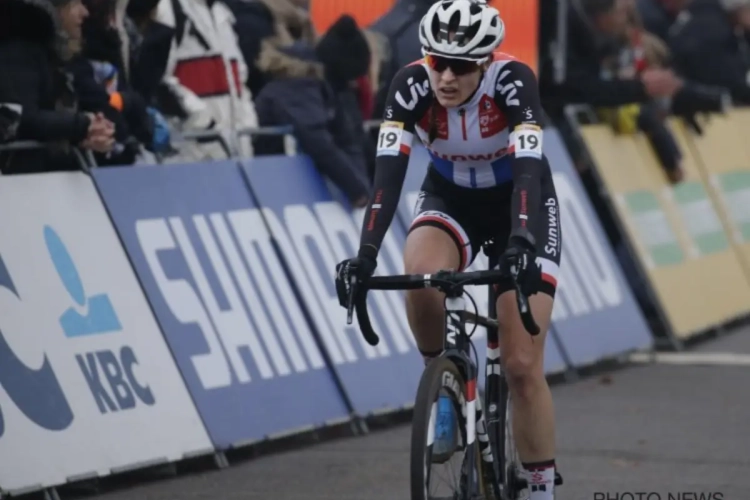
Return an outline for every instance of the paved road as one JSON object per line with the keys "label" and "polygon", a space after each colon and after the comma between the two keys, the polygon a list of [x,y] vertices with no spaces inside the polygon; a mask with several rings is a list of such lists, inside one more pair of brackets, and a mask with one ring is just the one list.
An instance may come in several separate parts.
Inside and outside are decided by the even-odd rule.
{"label": "paved road", "polygon": [[[557,459],[567,483],[558,490],[558,500],[594,500],[605,497],[594,493],[607,491],[611,500],[743,500],[750,499],[750,368],[739,365],[707,366],[657,363],[630,367],[570,384],[553,387],[559,425],[559,451]],[[408,500],[408,461],[409,427],[402,426],[357,438],[350,438],[236,464],[227,469],[176,478],[90,498],[101,500],[271,500]],[[746,328],[691,349],[693,353],[727,352],[745,355],[745,365],[750,361],[750,329]],[[676,495],[701,491],[705,496]],[[652,493],[639,499],[637,492]]]}

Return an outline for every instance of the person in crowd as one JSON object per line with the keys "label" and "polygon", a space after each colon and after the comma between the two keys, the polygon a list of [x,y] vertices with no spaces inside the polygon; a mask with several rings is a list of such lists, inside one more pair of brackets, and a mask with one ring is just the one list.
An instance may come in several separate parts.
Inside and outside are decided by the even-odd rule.
{"label": "person in crowd", "polygon": [[[165,90],[164,81],[166,77],[167,66],[175,35],[175,29],[157,21],[156,17],[159,0],[128,0],[126,11],[127,15],[124,22],[129,43],[130,75],[131,85],[143,98],[147,105],[170,108],[169,104],[160,101],[161,92]],[[179,114],[181,110],[176,110],[173,114]],[[183,120],[187,116],[180,115]]]}
{"label": "person in crowd", "polygon": [[73,148],[79,147],[106,154],[113,148],[115,126],[101,114],[79,112],[70,76],[64,69],[65,64],[81,50],[82,39],[81,26],[88,13],[86,7],[78,0],[2,0],[0,5],[0,102],[6,108],[16,110],[18,121],[14,136],[16,140],[33,140],[51,143],[47,150],[0,152],[0,169],[3,174],[27,173],[60,170],[74,170],[79,168]]}
{"label": "person in crowd", "polygon": [[[620,133],[633,133],[637,131],[643,132],[649,140],[669,180],[674,183],[680,182],[684,177],[684,171],[682,167],[682,154],[671,132],[667,127],[664,121],[668,114],[668,101],[662,100],[627,104],[615,107],[599,109],[599,114]],[[602,67],[606,76],[623,80],[636,78],[644,72],[652,68],[663,69],[667,68],[669,57],[669,51],[665,44],[657,37],[645,30],[635,4],[624,3],[626,18],[621,44],[618,48],[614,47],[611,55],[603,59]]]}
{"label": "person in crowd", "polygon": [[[388,87],[388,83],[383,81],[382,76],[383,70],[387,65],[387,59],[388,41],[383,35],[370,29],[365,29],[361,31],[367,40],[370,54],[370,65],[368,73],[356,80],[354,87],[358,100],[362,119],[366,121],[376,117],[375,110],[377,106],[377,98],[383,86]],[[367,173],[370,181],[374,180],[378,128],[374,127],[369,130],[364,130],[362,139],[367,165]]]}
{"label": "person in crowd", "polygon": [[417,35],[420,21],[434,3],[434,0],[395,0],[391,9],[378,19],[369,27],[372,31],[382,34],[388,42],[388,47],[382,74],[382,80],[379,86],[380,90],[376,96],[374,112],[375,116],[382,116],[389,86],[391,81],[400,68],[422,57],[421,47]]}
{"label": "person in crowd", "polygon": [[115,124],[115,135],[116,143],[114,149],[106,155],[96,155],[98,165],[114,165],[133,164],[140,153],[142,144],[152,151],[154,150],[154,120],[149,113],[145,102],[141,96],[129,86],[127,71],[129,55],[115,21],[116,0],[83,0],[89,15],[83,23],[82,29],[84,38],[83,50],[67,64],[72,76],[80,108],[86,111],[102,113]]}
{"label": "person in crowd", "polygon": [[568,103],[581,103],[596,106],[620,106],[633,103],[639,103],[654,99],[673,97],[682,86],[682,80],[669,69],[650,68],[631,78],[612,78],[605,69],[606,61],[612,58],[627,40],[628,16],[627,2],[623,0],[572,0],[568,15],[568,42],[566,58],[566,80],[560,84],[552,84],[549,72],[541,76],[542,96],[547,102],[545,108],[551,113]]}
{"label": "person in crowd", "polygon": [[369,197],[369,183],[367,179],[365,154],[362,146],[363,136],[363,124],[356,97],[352,90],[353,82],[367,74],[370,68],[370,50],[366,39],[353,18],[345,14],[324,34],[314,48],[300,42],[283,49],[286,53],[298,59],[316,61],[324,67],[324,77],[276,78],[268,82],[257,97],[256,105],[261,126],[292,125],[301,150],[310,156],[318,169],[343,191],[355,208],[364,207]]}
{"label": "person in crowd", "polygon": [[[172,96],[182,118],[179,124],[184,130],[197,131],[215,131],[221,134],[226,144],[234,145],[242,157],[253,156],[252,141],[246,134],[235,141],[233,131],[257,128],[257,118],[253,103],[253,96],[245,83],[247,79],[247,66],[238,45],[237,36],[234,29],[235,19],[231,11],[222,0],[159,0],[154,18],[156,22],[175,30],[162,82]],[[210,139],[194,147],[181,147],[181,154],[172,161],[195,161],[227,158],[227,152],[218,140]]]}
{"label": "person in crowd", "polygon": [[[543,105],[563,133],[569,133],[563,111],[566,104],[586,104],[598,108],[621,108],[630,106],[632,119],[631,132],[636,124],[639,129],[646,132],[657,147],[664,166],[673,179],[679,180],[677,147],[669,131],[665,130],[661,119],[670,112],[691,118],[697,112],[720,111],[726,108],[727,98],[725,89],[702,86],[679,76],[668,65],[668,53],[657,39],[649,35],[633,21],[635,13],[629,0],[573,0],[568,13],[569,31],[566,59],[566,79],[560,83],[553,81],[550,60],[544,61],[540,77]],[[581,154],[573,148],[571,152],[580,167],[585,167]]]}
{"label": "person in crowd", "polygon": [[637,0],[637,9],[645,29],[665,42],[668,38],[670,29],[680,13],[687,7],[691,0]]}
{"label": "person in crowd", "polygon": [[703,84],[716,85],[728,88],[735,103],[746,105],[750,104],[750,0],[693,0],[679,17],[672,28],[668,41],[674,56],[675,64],[685,76]]}
{"label": "person in crowd", "polygon": [[302,43],[313,47],[318,39],[304,0],[227,0],[227,4],[237,18],[236,29],[242,53],[248,65],[247,84],[253,95],[257,95],[265,84],[273,78],[302,78],[306,77],[323,78],[323,66],[318,62],[298,59],[281,50],[296,43]]}

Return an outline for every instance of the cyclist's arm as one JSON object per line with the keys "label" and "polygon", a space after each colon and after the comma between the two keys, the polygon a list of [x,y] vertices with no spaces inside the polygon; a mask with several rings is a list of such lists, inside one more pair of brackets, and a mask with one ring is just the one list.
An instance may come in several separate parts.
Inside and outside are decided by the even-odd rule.
{"label": "cyclist's arm", "polygon": [[507,117],[509,136],[509,148],[511,152],[514,189],[512,197],[512,221],[510,241],[529,245],[530,251],[534,249],[533,229],[537,222],[540,202],[541,180],[545,165],[542,150],[542,125],[543,115],[536,77],[531,69],[521,61],[510,61],[500,70],[496,84],[495,102]]}
{"label": "cyclist's arm", "polygon": [[426,113],[431,103],[431,92],[424,96],[410,88],[418,85],[424,87],[429,78],[424,67],[420,65],[412,65],[401,69],[393,79],[386,99],[384,115],[378,138],[373,192],[365,214],[361,236],[359,256],[376,259],[383,240],[397,209],[415,135],[415,124]]}

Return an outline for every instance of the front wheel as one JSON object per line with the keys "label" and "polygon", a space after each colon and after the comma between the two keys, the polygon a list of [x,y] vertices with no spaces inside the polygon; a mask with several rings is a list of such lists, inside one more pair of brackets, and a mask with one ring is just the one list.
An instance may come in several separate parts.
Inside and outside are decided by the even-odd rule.
{"label": "front wheel", "polygon": [[527,486],[526,480],[521,475],[522,468],[514,437],[512,421],[512,401],[506,378],[502,375],[499,379],[499,404],[498,413],[500,417],[498,424],[498,443],[497,450],[499,454],[498,460],[500,472],[502,476],[502,482],[503,500],[518,500],[520,494]]}
{"label": "front wheel", "polygon": [[[453,362],[446,358],[436,358],[429,363],[422,375],[416,398],[412,423],[411,454],[411,500],[430,500],[447,499],[474,500],[483,498],[484,481],[482,476],[481,459],[475,439],[468,447],[466,432],[467,400],[465,380]],[[449,440],[444,432],[439,433],[443,438],[436,444],[436,427],[439,419],[442,432],[448,427],[452,429]]]}

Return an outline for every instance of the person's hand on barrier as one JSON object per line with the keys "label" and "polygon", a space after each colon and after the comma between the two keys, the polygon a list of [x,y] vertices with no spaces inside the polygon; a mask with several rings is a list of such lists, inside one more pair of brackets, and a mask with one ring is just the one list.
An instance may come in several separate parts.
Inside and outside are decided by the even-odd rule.
{"label": "person's hand on barrier", "polygon": [[649,96],[654,98],[671,97],[683,86],[683,81],[674,74],[671,70],[652,68],[644,71],[641,75],[641,80],[645,87],[646,92]]}
{"label": "person's hand on barrier", "polygon": [[113,123],[108,120],[100,113],[95,114],[88,113],[91,120],[89,127],[88,134],[85,140],[80,144],[83,148],[92,150],[101,153],[107,153],[111,151],[114,144],[114,136],[115,128]]}
{"label": "person's hand on barrier", "polygon": [[499,267],[502,272],[509,272],[513,275],[523,294],[527,296],[533,295],[537,293],[541,285],[541,269],[535,258],[534,253],[521,245],[515,245],[511,243],[503,254],[499,260]]}
{"label": "person's hand on barrier", "polygon": [[685,172],[681,164],[678,164],[676,168],[666,171],[667,176],[669,180],[672,184],[677,184],[683,181],[685,177]]}
{"label": "person's hand on barrier", "polygon": [[356,258],[347,259],[337,264],[336,269],[335,286],[339,302],[342,307],[348,308],[349,297],[351,293],[352,277],[356,278],[356,283],[364,283],[372,276],[376,268],[377,264],[375,260],[367,257],[354,257]]}

